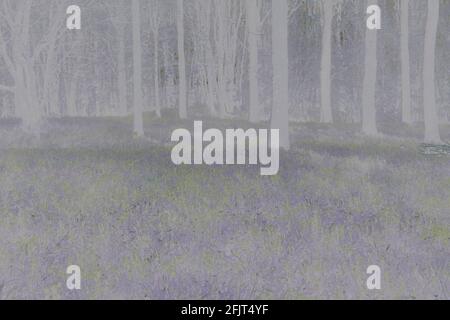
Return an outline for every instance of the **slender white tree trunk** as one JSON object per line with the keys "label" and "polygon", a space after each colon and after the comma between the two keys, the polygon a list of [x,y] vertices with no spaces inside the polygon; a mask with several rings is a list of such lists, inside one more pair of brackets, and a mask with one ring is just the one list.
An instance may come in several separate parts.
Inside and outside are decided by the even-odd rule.
{"label": "slender white tree trunk", "polygon": [[214,66],[214,59],[210,42],[208,39],[208,43],[206,51],[206,60],[207,86],[208,96],[207,95],[208,102],[208,109],[211,116],[216,116],[216,102],[217,94],[216,96],[217,88],[217,72]]}
{"label": "slender white tree trunk", "polygon": [[410,0],[402,0],[400,6],[401,4],[401,72],[402,94],[402,120],[404,123],[411,124],[412,122],[411,99],[410,70],[410,64],[409,41],[409,4]]}
{"label": "slender white tree trunk", "polygon": [[179,81],[179,118],[183,119],[187,118],[187,95],[186,72],[185,52],[184,37],[184,5],[183,0],[177,0],[177,25],[178,53],[178,59]]}
{"label": "slender white tree trunk", "polygon": [[118,58],[118,71],[117,78],[118,92],[119,114],[124,117],[128,112],[127,103],[127,84],[126,75],[125,52],[125,30],[124,26],[119,26],[118,35],[118,46],[119,44],[117,60]]}
{"label": "slender white tree trunk", "polygon": [[332,123],[333,121],[332,111],[331,104],[331,53],[332,31],[333,9],[333,0],[324,0],[323,3],[324,25],[323,23],[322,46],[321,73],[320,75],[321,79],[321,122],[326,123]]}
{"label": "slender white tree trunk", "polygon": [[46,104],[47,114],[57,114],[61,111],[58,109],[58,84],[57,65],[56,50],[55,46],[56,42],[56,32],[51,32],[49,36],[49,47],[46,64],[44,79],[43,78]]}
{"label": "slender white tree trunk", "polygon": [[206,74],[206,82],[207,98],[208,108],[210,116],[216,116],[216,96],[217,74],[216,76],[217,69],[214,64],[214,60],[211,37],[209,37],[212,26],[213,21],[212,16],[212,11],[211,9],[213,4],[212,1],[208,1],[204,4],[200,2],[200,6],[204,6],[204,14],[200,17],[205,20],[202,25],[202,37],[205,39],[202,44],[205,48],[204,50],[204,54],[206,62],[205,70]]}
{"label": "slender white tree trunk", "polygon": [[57,51],[58,32],[61,30],[58,25],[54,23],[55,20],[59,20],[65,12],[61,10],[64,6],[63,4],[59,4],[54,8],[50,8],[49,23],[48,37],[47,44],[47,54],[45,66],[45,70],[42,82],[43,83],[45,96],[43,97],[45,104],[46,112],[42,111],[48,115],[60,115],[62,110],[60,109],[59,98],[59,85],[60,81],[58,71],[58,56]]}
{"label": "slender white tree trunk", "polygon": [[132,0],[132,15],[133,37],[133,72],[134,80],[133,78],[134,96],[134,131],[135,135],[139,137],[144,136],[143,123],[143,115],[142,108],[143,110],[142,73],[142,52],[140,22],[140,7],[139,0]]}
{"label": "slender white tree trunk", "polygon": [[288,111],[289,107],[288,86],[288,4],[287,0],[272,0],[272,52],[273,74],[273,102],[271,128],[280,130],[280,147],[286,150],[290,149],[289,130],[289,124]]}
{"label": "slender white tree trunk", "polygon": [[249,66],[248,74],[249,72],[249,85],[250,89],[249,106],[249,122],[257,122],[259,119],[259,100],[258,77],[258,36],[259,32],[258,28],[259,22],[259,14],[258,9],[257,0],[247,0],[246,3],[248,34]]}
{"label": "slender white tree trunk", "polygon": [[[377,69],[377,30],[371,30],[366,27],[365,46],[365,69],[363,87],[363,91],[362,102],[363,106],[362,119],[362,129],[365,134],[373,136],[378,135],[378,132],[376,122],[376,109],[375,105],[376,97]],[[377,0],[368,0],[367,2],[368,6],[377,4]]]}
{"label": "slender white tree trunk", "polygon": [[162,81],[162,86],[163,94],[162,96],[164,100],[163,104],[167,107],[169,107],[170,103],[169,102],[170,100],[168,96],[169,95],[168,90],[168,82],[169,84],[168,77],[168,71],[170,66],[169,61],[168,55],[169,51],[167,42],[163,42],[162,47],[162,62],[163,66],[164,74]]}
{"label": "slender white tree trunk", "polygon": [[219,110],[219,118],[226,118],[226,111],[229,104],[226,85],[225,70],[227,61],[226,60],[226,55],[225,50],[227,50],[225,43],[224,34],[228,31],[225,29],[226,21],[226,3],[220,0],[215,3],[216,12],[215,21],[212,22],[217,24],[216,29],[216,48],[217,76],[217,90]]}
{"label": "slender white tree trunk", "polygon": [[424,85],[424,109],[425,131],[425,143],[442,144],[439,129],[438,113],[436,103],[435,80],[435,59],[436,39],[439,17],[439,0],[428,0],[428,13],[425,38],[425,45],[423,77]]}
{"label": "slender white tree trunk", "polygon": [[158,117],[161,117],[161,110],[160,91],[160,87],[159,83],[160,79],[159,74],[160,70],[159,69],[159,21],[158,2],[155,3],[153,10],[153,31],[154,53],[154,80],[155,102],[155,111]]}

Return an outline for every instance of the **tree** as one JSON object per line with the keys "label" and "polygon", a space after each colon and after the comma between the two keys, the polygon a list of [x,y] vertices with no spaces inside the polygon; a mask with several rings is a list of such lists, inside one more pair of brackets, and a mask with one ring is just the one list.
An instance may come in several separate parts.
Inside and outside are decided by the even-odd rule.
{"label": "tree", "polygon": [[249,61],[248,65],[249,85],[249,122],[257,122],[259,119],[258,115],[259,109],[259,103],[258,72],[258,54],[259,20],[259,12],[257,0],[247,0],[246,3],[248,38],[248,45]]}
{"label": "tree", "polygon": [[321,0],[323,11],[323,20],[322,43],[321,74],[320,72],[321,90],[321,122],[326,123],[332,123],[333,121],[331,102],[331,55],[332,33],[333,10],[334,0]]}
{"label": "tree", "polygon": [[410,67],[409,39],[409,0],[403,0],[400,2],[401,20],[401,75],[402,97],[402,120],[404,123],[411,124],[412,122],[411,100]]}
{"label": "tree", "polygon": [[[65,29],[62,23],[65,6],[64,1],[56,1],[55,6],[48,6],[48,3],[37,3],[30,0],[14,1],[3,0],[0,9],[0,56],[13,83],[0,85],[0,90],[14,94],[15,114],[22,119],[22,127],[25,131],[39,135],[40,125],[45,111],[55,107],[56,95],[56,48],[60,36]],[[41,24],[36,25],[31,19],[33,14],[38,14]],[[36,28],[39,32],[34,32]]]}
{"label": "tree", "polygon": [[153,35],[153,43],[154,53],[153,57],[154,71],[154,87],[155,97],[154,102],[155,106],[155,110],[158,117],[161,117],[161,107],[160,94],[160,90],[159,81],[160,83],[159,74],[159,30],[160,24],[159,9],[158,5],[159,1],[157,0],[153,0],[153,5],[151,8],[152,12],[152,16],[151,20]]}
{"label": "tree", "polygon": [[139,137],[144,136],[143,123],[143,115],[142,108],[143,110],[142,73],[142,46],[141,41],[140,18],[140,5],[139,0],[132,0],[132,11],[133,55],[133,77],[134,99],[134,134]]}
{"label": "tree", "polygon": [[189,48],[194,50],[191,61],[194,71],[191,75],[192,81],[200,86],[202,94],[201,99],[207,103],[209,115],[225,118],[237,110],[242,103],[242,86],[246,69],[248,47],[247,40],[250,32],[242,32],[247,28],[245,16],[246,1],[238,0],[223,1],[219,0],[204,1],[200,0],[193,0],[188,2],[195,17],[189,21],[189,26],[195,30]]}
{"label": "tree", "polygon": [[288,0],[272,0],[272,54],[273,76],[273,103],[271,125],[272,129],[280,129],[280,147],[286,150],[290,149],[289,130],[289,121],[288,114],[289,106],[288,87],[289,81],[288,42]]}
{"label": "tree", "polygon": [[243,2],[239,0],[228,0],[230,1],[214,0],[212,25],[213,43],[211,46],[213,56],[209,56],[209,63],[213,64],[217,71],[211,74],[216,77],[211,80],[216,82],[216,88],[219,110],[219,117],[226,118],[228,114],[234,111],[238,101],[238,88],[242,80],[241,63],[245,54],[245,49],[239,45],[246,42],[242,37],[242,27],[245,21],[244,17],[245,11]]}
{"label": "tree", "polygon": [[435,71],[435,62],[436,40],[439,16],[439,0],[428,0],[428,11],[425,37],[424,60],[423,76],[424,88],[424,110],[425,132],[425,143],[442,144],[439,131],[438,113],[436,104]]}
{"label": "tree", "polygon": [[[362,129],[365,134],[372,136],[378,135],[378,132],[376,122],[376,113],[375,102],[376,94],[377,72],[377,29],[368,27],[367,25],[365,39],[365,68],[363,85],[362,108]],[[368,9],[374,8],[372,6],[377,4],[378,0],[367,0]],[[374,19],[377,19],[377,12],[368,11],[374,15]]]}
{"label": "tree", "polygon": [[187,95],[186,72],[185,49],[184,38],[185,31],[184,30],[184,5],[183,0],[177,0],[177,32],[178,54],[178,60],[179,82],[179,118],[183,119],[187,118]]}
{"label": "tree", "polygon": [[217,88],[217,68],[215,64],[215,59],[213,50],[212,37],[213,32],[210,32],[213,28],[214,19],[212,15],[212,9],[213,1],[194,0],[190,2],[195,16],[192,20],[194,23],[193,27],[195,31],[196,37],[193,38],[194,58],[194,63],[198,65],[201,72],[199,72],[199,76],[203,91],[203,100],[207,105],[209,116],[216,116]]}
{"label": "tree", "polygon": [[63,65],[63,70],[66,100],[66,109],[64,115],[71,117],[77,116],[77,105],[79,84],[81,80],[81,74],[87,69],[87,63],[81,64],[82,60],[86,60],[86,57],[82,53],[82,48],[85,43],[85,34],[72,33],[70,36],[66,37],[65,42],[63,45],[66,50],[72,54],[64,54],[61,62]]}
{"label": "tree", "polygon": [[124,116],[128,113],[127,100],[127,84],[126,61],[126,44],[125,40],[126,24],[127,19],[125,13],[126,7],[125,2],[122,0],[117,3],[116,9],[117,21],[115,24],[116,26],[117,40],[118,45],[117,56],[117,83],[119,111],[120,115]]}

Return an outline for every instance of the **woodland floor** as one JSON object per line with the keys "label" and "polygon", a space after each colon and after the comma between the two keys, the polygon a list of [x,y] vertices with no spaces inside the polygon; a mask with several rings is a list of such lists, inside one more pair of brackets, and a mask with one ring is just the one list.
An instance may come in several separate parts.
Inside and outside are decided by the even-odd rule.
{"label": "woodland floor", "polygon": [[[422,130],[394,125],[381,128],[387,136],[377,139],[369,139],[359,134],[358,126],[304,124],[292,125],[293,151],[281,154],[280,174],[273,177],[260,177],[258,167],[235,166],[219,167],[192,166],[176,167],[171,163],[169,139],[173,129],[184,127],[192,130],[192,120],[181,122],[167,118],[160,120],[146,119],[146,134],[152,139],[132,140],[131,119],[89,119],[53,120],[48,123],[39,140],[22,135],[15,122],[9,121],[0,122],[0,298],[77,299],[81,298],[176,299],[273,299],[354,298],[358,299],[403,298],[448,299],[450,294],[450,156],[424,156],[419,151]],[[82,272],[82,291],[66,290],[66,267],[72,264],[80,265]],[[373,263],[382,267],[382,290],[374,292],[366,289],[367,267]],[[249,127],[246,123],[205,121],[209,127]],[[450,128],[443,127],[443,138],[450,141]]]}

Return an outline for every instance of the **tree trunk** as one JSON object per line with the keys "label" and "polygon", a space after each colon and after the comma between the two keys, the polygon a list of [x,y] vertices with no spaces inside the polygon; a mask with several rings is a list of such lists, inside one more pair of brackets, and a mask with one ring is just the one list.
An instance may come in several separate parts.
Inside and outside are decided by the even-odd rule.
{"label": "tree trunk", "polygon": [[402,94],[402,120],[404,123],[411,124],[412,122],[411,99],[410,70],[410,64],[409,41],[409,0],[402,0],[400,6],[401,4],[401,72]]}
{"label": "tree trunk", "polygon": [[212,117],[216,116],[216,108],[217,76],[217,72],[214,66],[214,59],[211,44],[208,38],[208,43],[206,51],[206,65],[207,81],[207,85],[208,97],[207,95],[208,103],[208,108],[209,112]]}
{"label": "tree trunk", "polygon": [[162,86],[164,103],[165,107],[170,108],[171,104],[170,105],[171,97],[168,95],[170,94],[168,86],[171,85],[171,81],[169,81],[169,70],[171,66],[170,64],[168,54],[169,56],[169,47],[167,43],[167,41],[164,41],[162,45],[162,51],[163,69],[164,71],[162,79]]}
{"label": "tree trunk", "polygon": [[272,129],[280,129],[280,147],[288,151],[290,147],[289,134],[289,124],[288,111],[289,107],[288,86],[288,11],[288,4],[287,0],[272,0],[272,52],[273,74],[273,103],[271,125]]}
{"label": "tree trunk", "polygon": [[225,50],[227,50],[225,43],[225,38],[224,34],[227,32],[226,27],[226,3],[220,0],[215,3],[215,19],[217,20],[212,22],[216,24],[216,48],[217,78],[217,90],[219,113],[219,117],[223,119],[226,117],[226,110],[230,103],[227,93],[226,82],[225,68],[227,63]]}
{"label": "tree trunk", "polygon": [[48,36],[48,47],[46,61],[45,71],[43,80],[44,88],[44,96],[47,115],[53,115],[51,114],[60,115],[61,111],[58,101],[59,97],[58,93],[59,91],[58,87],[59,85],[58,72],[57,43],[58,28],[53,26],[53,19],[58,19],[60,13],[56,9],[56,17],[52,14],[50,15],[49,20],[49,24],[52,26],[49,31]]}
{"label": "tree trunk", "polygon": [[249,71],[248,69],[249,77],[249,122],[257,122],[259,119],[259,100],[258,77],[258,36],[259,30],[258,26],[259,22],[259,18],[257,0],[247,0],[246,2],[247,6],[246,10],[247,14],[249,57]]}
{"label": "tree trunk", "polygon": [[[362,119],[362,129],[365,134],[372,136],[378,135],[378,132],[376,122],[376,111],[375,104],[376,94],[377,72],[377,30],[371,30],[366,27],[365,48],[365,70],[363,86],[363,91],[362,102],[363,106]],[[375,4],[377,4],[377,0],[368,0],[368,6]]]}
{"label": "tree trunk", "polygon": [[197,23],[196,31],[198,34],[198,38],[195,42],[195,51],[199,52],[198,59],[204,61],[202,85],[203,87],[203,100],[206,104],[209,116],[215,116],[215,109],[216,105],[214,93],[214,83],[216,83],[216,77],[213,76],[214,66],[214,60],[212,48],[211,29],[214,28],[211,8],[213,7],[213,1],[205,1],[207,2],[195,1],[195,10],[197,13],[196,19]]}
{"label": "tree trunk", "polygon": [[177,19],[178,57],[179,83],[179,118],[183,119],[187,118],[187,96],[186,73],[185,51],[184,40],[184,13],[183,0],[177,0]]}
{"label": "tree trunk", "polygon": [[36,85],[37,85],[33,67],[31,64],[29,51],[30,45],[29,30],[30,32],[30,21],[32,4],[32,0],[24,0],[18,10],[19,10],[23,16],[20,35],[14,47],[17,60],[15,78],[16,85],[15,98],[16,103],[19,103],[19,113],[21,114],[22,122],[22,126],[24,130],[35,135],[39,135],[42,117],[41,104],[38,98]]}
{"label": "tree trunk", "polygon": [[159,21],[158,23],[159,15],[156,1],[153,10],[153,27],[154,56],[154,76],[155,106],[155,111],[158,117],[161,117],[161,112],[160,92],[159,80],[160,82],[159,72],[160,74],[159,65]]}
{"label": "tree trunk", "polygon": [[[127,87],[125,55],[125,26],[121,25],[118,28],[118,57],[117,55],[118,63],[118,72],[117,76],[118,94],[118,104],[119,102],[118,110],[120,116],[126,116],[128,112],[127,103]],[[120,23],[124,24],[123,23],[122,18]]]}
{"label": "tree trunk", "polygon": [[140,24],[140,7],[139,0],[132,0],[132,14],[133,36],[133,71],[134,77],[133,81],[134,93],[134,132],[136,136],[140,137],[144,136],[143,123],[143,113],[142,111],[143,107],[142,105],[143,101],[142,94],[143,96],[142,87],[142,52]]}
{"label": "tree trunk", "polygon": [[439,131],[438,113],[436,103],[435,80],[435,58],[436,40],[439,16],[439,0],[428,0],[428,13],[425,38],[425,45],[423,79],[424,83],[424,109],[425,131],[425,143],[442,144]]}
{"label": "tree trunk", "polygon": [[331,104],[331,53],[332,31],[333,9],[333,0],[323,0],[324,21],[322,39],[322,48],[321,71],[321,123],[332,123],[333,121],[332,111]]}

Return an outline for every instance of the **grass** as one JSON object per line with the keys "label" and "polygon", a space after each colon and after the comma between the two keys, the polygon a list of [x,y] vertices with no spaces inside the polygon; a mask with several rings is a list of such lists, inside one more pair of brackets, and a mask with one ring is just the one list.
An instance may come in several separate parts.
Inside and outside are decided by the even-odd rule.
{"label": "grass", "polygon": [[[261,177],[258,169],[244,166],[207,167],[203,166],[175,166],[171,163],[168,139],[172,130],[179,127],[192,128],[192,121],[180,122],[171,118],[160,120],[147,118],[147,133],[152,139],[132,140],[131,119],[60,120],[49,123],[40,140],[24,136],[13,124],[1,124],[0,177],[0,298],[58,298],[203,299],[275,299],[354,298],[358,299],[403,298],[448,299],[450,276],[450,158],[425,156],[420,153],[419,143],[414,139],[369,139],[358,134],[357,128],[311,125],[293,126],[294,149],[282,154],[279,176]],[[381,266],[383,272],[381,292],[366,290],[366,268],[373,263]],[[66,267],[71,264],[80,265],[82,272],[82,291],[73,292],[66,290]],[[222,128],[232,124],[209,120],[207,126]],[[232,127],[250,125],[233,122]]]}

